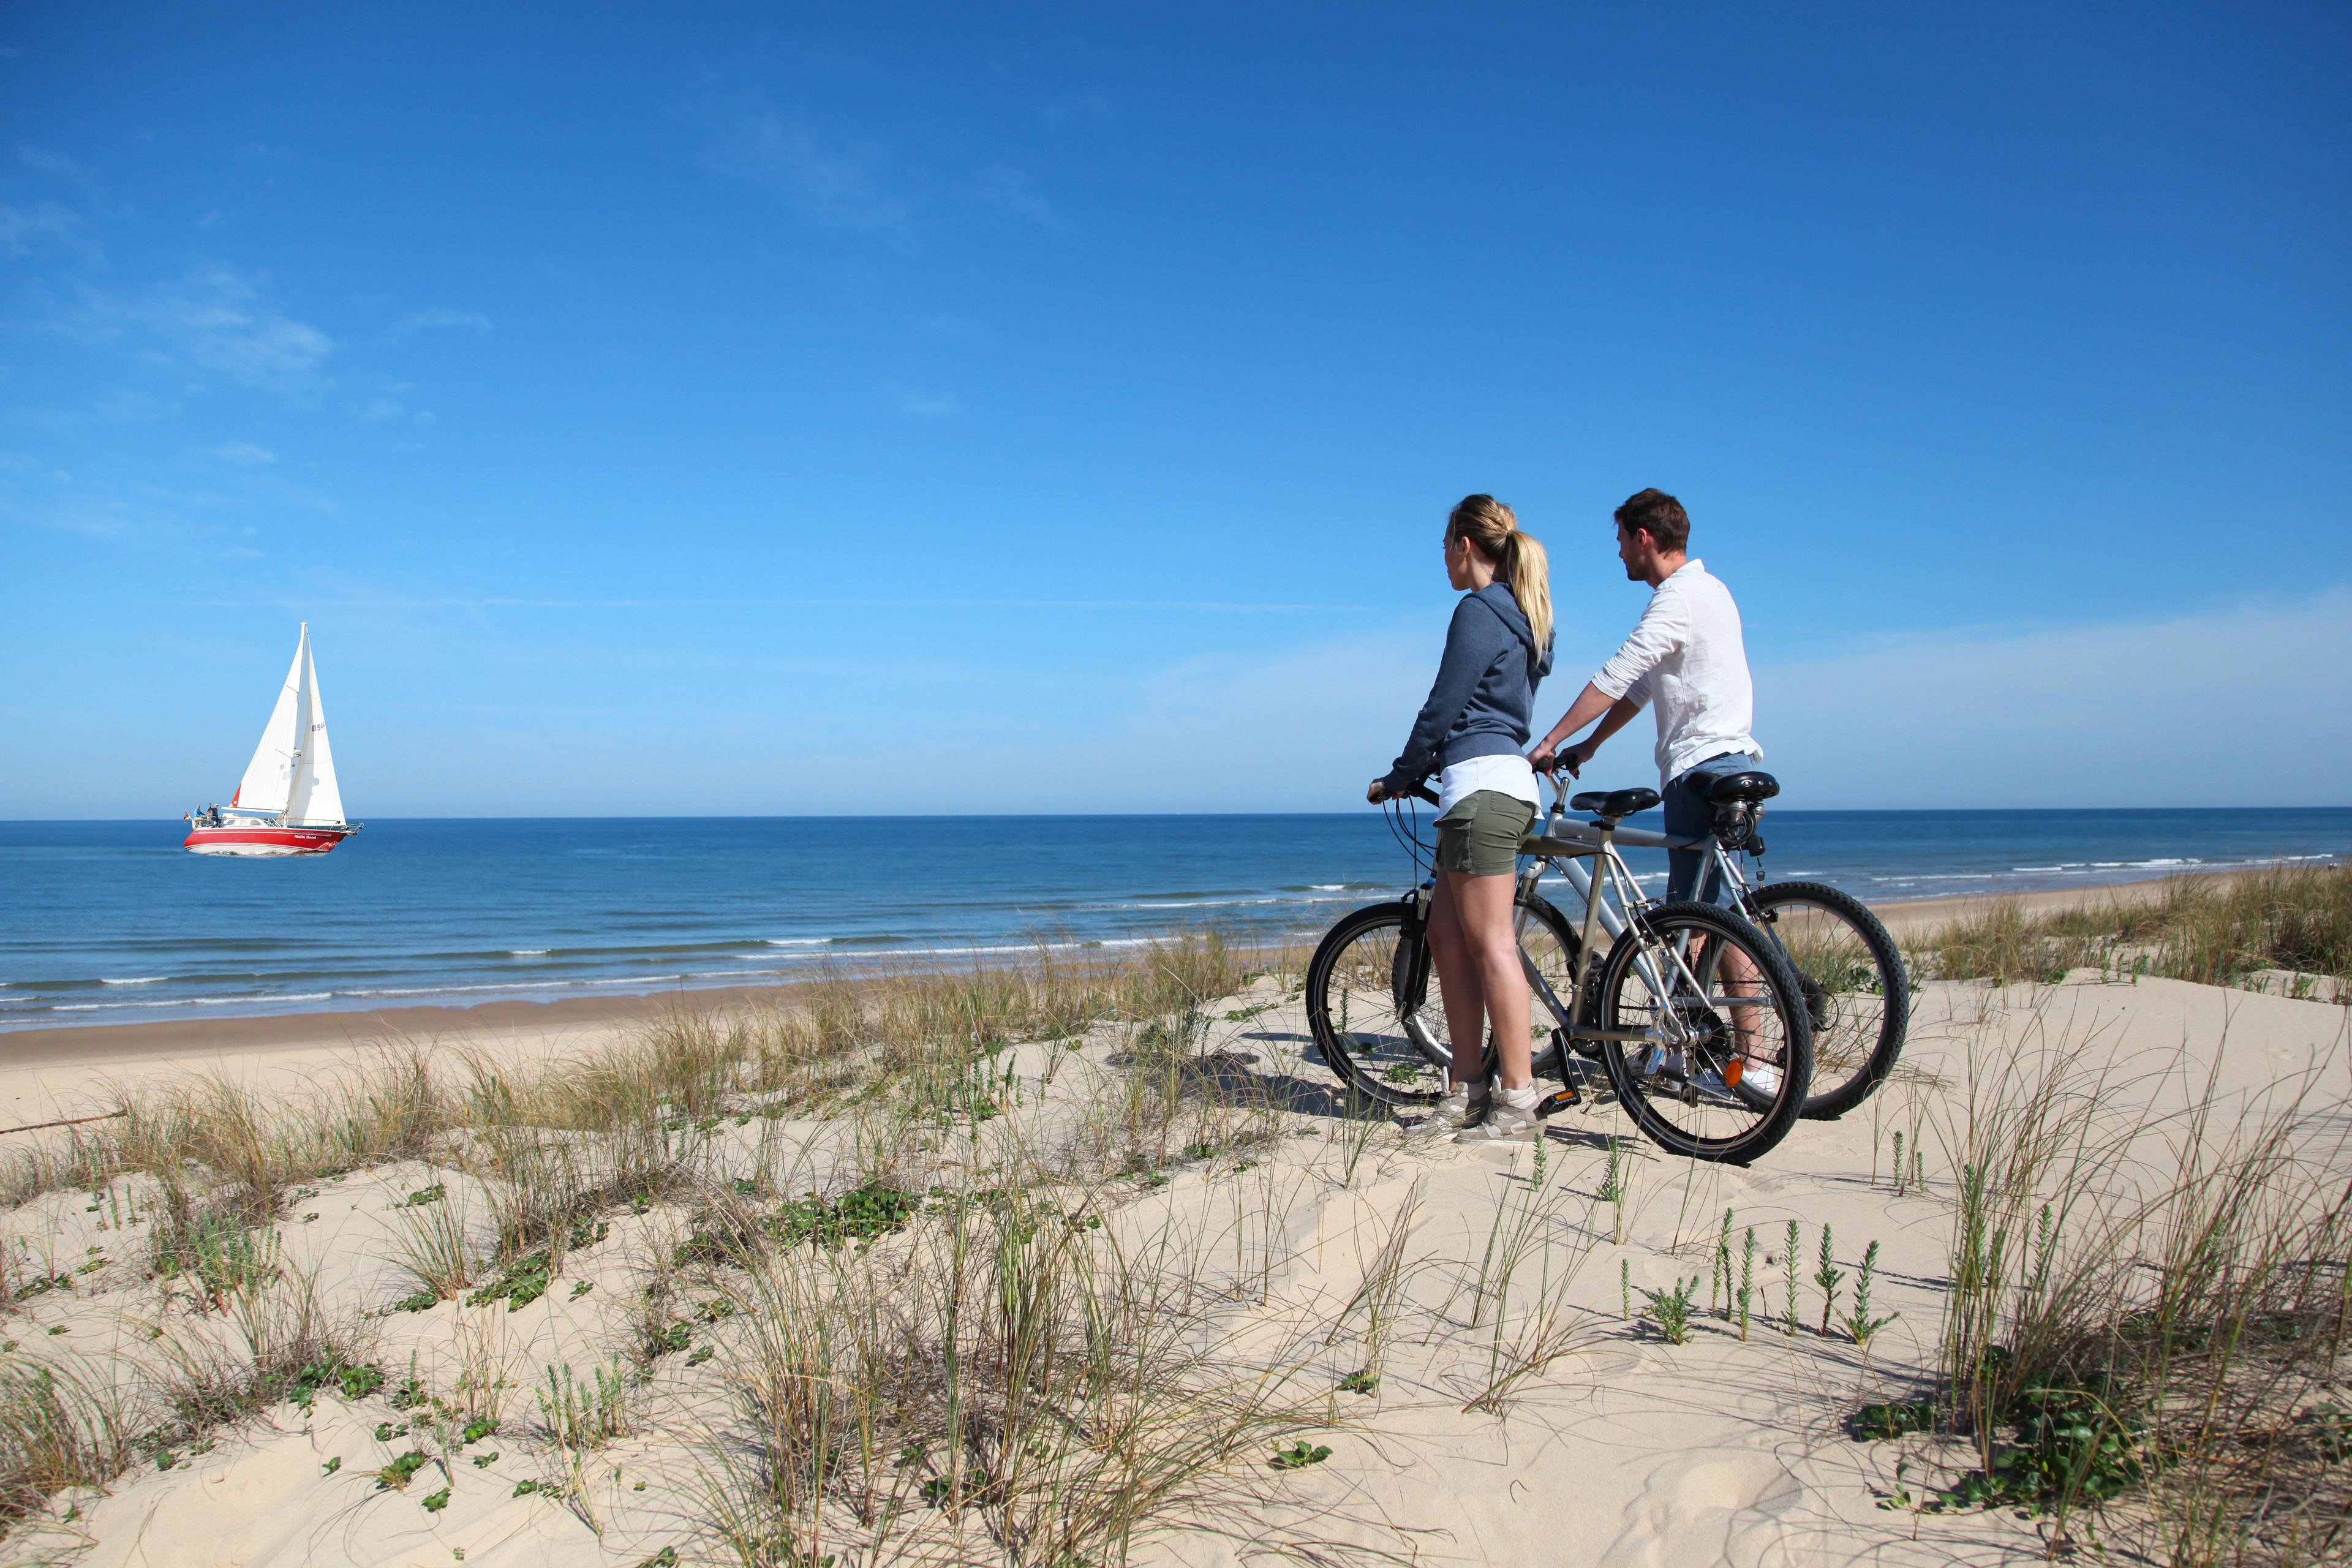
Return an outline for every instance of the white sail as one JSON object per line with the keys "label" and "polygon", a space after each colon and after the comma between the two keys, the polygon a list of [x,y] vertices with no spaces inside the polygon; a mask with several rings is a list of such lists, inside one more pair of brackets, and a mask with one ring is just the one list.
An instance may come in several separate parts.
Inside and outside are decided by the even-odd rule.
{"label": "white sail", "polygon": [[306,627],[301,646],[303,711],[306,726],[298,771],[286,807],[288,824],[311,826],[344,825],[344,813],[329,741],[323,706]]}
{"label": "white sail", "polygon": [[303,689],[309,660],[307,626],[305,623],[292,663],[268,724],[232,803],[242,810],[276,815],[286,808],[295,782],[301,736],[307,725]]}

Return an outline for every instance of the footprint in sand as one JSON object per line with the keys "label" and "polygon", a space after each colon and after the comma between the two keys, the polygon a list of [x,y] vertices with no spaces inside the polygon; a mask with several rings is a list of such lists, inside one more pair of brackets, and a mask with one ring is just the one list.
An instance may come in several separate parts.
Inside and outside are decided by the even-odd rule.
{"label": "footprint in sand", "polygon": [[1640,1495],[1626,1507],[1624,1529],[1599,1560],[1601,1568],[1661,1568],[1691,1563],[1757,1563],[1775,1560],[1782,1517],[1798,1504],[1802,1490],[1781,1465],[1767,1455],[1718,1451],[1670,1459],[1652,1474]]}

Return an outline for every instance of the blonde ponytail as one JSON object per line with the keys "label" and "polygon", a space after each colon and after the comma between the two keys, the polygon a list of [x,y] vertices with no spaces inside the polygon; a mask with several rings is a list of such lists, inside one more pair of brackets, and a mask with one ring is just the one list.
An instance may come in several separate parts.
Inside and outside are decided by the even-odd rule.
{"label": "blonde ponytail", "polygon": [[1530,534],[1514,530],[1505,542],[1505,555],[1501,564],[1511,584],[1517,602],[1529,623],[1538,658],[1550,643],[1553,634],[1553,613],[1549,585],[1549,563],[1547,549]]}
{"label": "blonde ponytail", "polygon": [[1513,595],[1533,634],[1536,658],[1539,660],[1553,636],[1553,613],[1549,591],[1548,552],[1538,540],[1518,529],[1513,509],[1484,493],[1465,497],[1450,513],[1448,537],[1466,537],[1511,584]]}

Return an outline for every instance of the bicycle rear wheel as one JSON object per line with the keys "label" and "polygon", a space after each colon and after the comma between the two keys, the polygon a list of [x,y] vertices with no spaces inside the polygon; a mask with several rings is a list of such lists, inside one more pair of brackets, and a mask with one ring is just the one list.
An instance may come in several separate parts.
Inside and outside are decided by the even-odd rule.
{"label": "bicycle rear wheel", "polygon": [[[1433,1103],[1445,1089],[1452,1047],[1441,985],[1420,925],[1408,926],[1407,906],[1398,900],[1358,910],[1342,918],[1323,939],[1307,968],[1307,999],[1310,1031],[1328,1065],[1360,1093],[1389,1105],[1413,1109]],[[1571,1013],[1578,933],[1556,907],[1539,896],[1521,896],[1521,949],[1538,978]],[[1574,1084],[1564,1058],[1548,1043],[1548,1006],[1539,991],[1530,998],[1534,1069]]]}
{"label": "bicycle rear wheel", "polygon": [[[1614,944],[1603,966],[1600,992],[1602,1027],[1642,1032],[1646,1040],[1604,1042],[1601,1058],[1621,1103],[1646,1136],[1672,1152],[1700,1160],[1746,1165],[1777,1144],[1796,1122],[1805,1104],[1812,1069],[1811,1031],[1800,982],[1785,953],[1745,918],[1716,905],[1681,901],[1644,910]],[[1769,1096],[1743,1079],[1750,1064],[1776,1068],[1780,1078]]]}
{"label": "bicycle rear wheel", "polygon": [[1441,988],[1417,921],[1408,929],[1408,906],[1401,900],[1357,910],[1340,919],[1320,942],[1307,967],[1307,998],[1310,1032],[1327,1065],[1359,1093],[1381,1103],[1404,1108],[1429,1107],[1444,1092],[1451,1051]]}
{"label": "bicycle rear wheel", "polygon": [[1801,1114],[1810,1119],[1832,1120],[1858,1107],[1892,1072],[1906,1038],[1910,999],[1908,974],[1897,947],[1879,919],[1856,899],[1829,885],[1800,881],[1765,884],[1750,895],[1764,927],[1797,970],[1811,1024],[1814,1064],[1813,1084]]}

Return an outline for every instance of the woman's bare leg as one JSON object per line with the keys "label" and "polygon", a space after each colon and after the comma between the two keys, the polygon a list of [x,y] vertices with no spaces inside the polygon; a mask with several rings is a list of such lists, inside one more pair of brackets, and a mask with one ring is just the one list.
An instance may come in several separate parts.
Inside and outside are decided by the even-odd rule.
{"label": "woman's bare leg", "polygon": [[1483,971],[1475,959],[1456,910],[1455,873],[1440,873],[1434,893],[1427,934],[1441,988],[1454,1057],[1450,1076],[1451,1084],[1475,1084],[1482,1081],[1486,1020]]}
{"label": "woman's bare leg", "polygon": [[[1515,923],[1516,877],[1509,875],[1477,876],[1448,871],[1441,875],[1445,902],[1477,978],[1485,1021],[1491,1024],[1498,1058],[1499,1087],[1517,1090],[1531,1086],[1530,996],[1522,965]],[[1449,1024],[1458,1043],[1464,1038],[1454,1020],[1453,992],[1448,992]]]}

